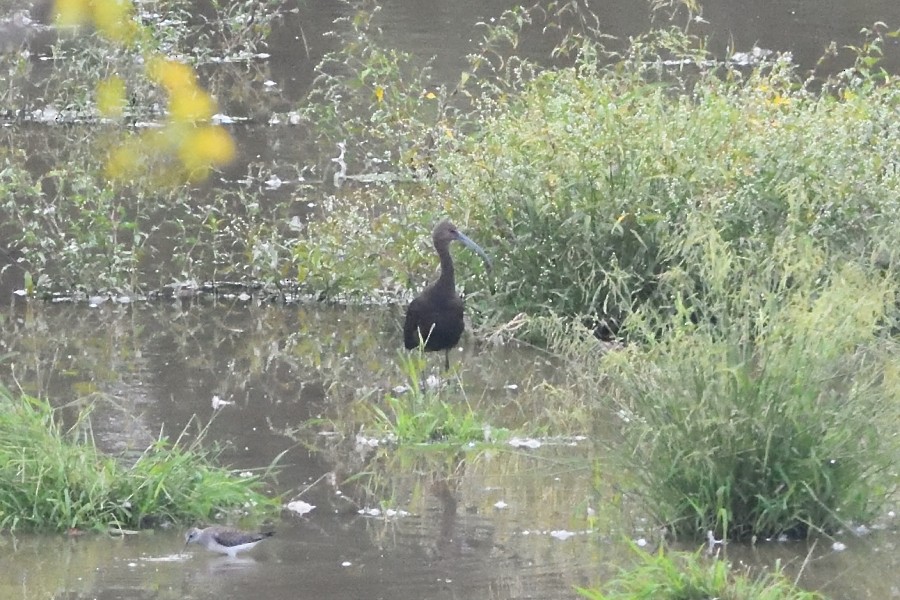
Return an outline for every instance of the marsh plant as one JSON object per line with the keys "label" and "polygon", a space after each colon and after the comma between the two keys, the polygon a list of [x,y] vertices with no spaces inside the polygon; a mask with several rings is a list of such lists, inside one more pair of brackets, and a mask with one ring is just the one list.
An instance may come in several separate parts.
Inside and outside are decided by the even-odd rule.
{"label": "marsh plant", "polygon": [[638,556],[638,565],[623,572],[618,578],[601,588],[578,589],[579,594],[589,600],[675,600],[715,598],[733,600],[825,600],[819,593],[800,590],[786,578],[779,564],[774,571],[755,576],[748,572],[741,572],[726,561],[715,557],[703,556],[700,552],[692,554],[681,552],[668,551],[662,547],[656,552],[650,554],[634,547],[634,554]]}
{"label": "marsh plant", "polygon": [[260,492],[260,476],[241,477],[213,464],[215,453],[203,447],[205,428],[190,441],[185,433],[174,441],[162,436],[135,459],[125,461],[103,454],[95,445],[90,432],[88,409],[79,410],[73,424],[66,428],[60,411],[43,400],[26,396],[16,396],[3,387],[0,392],[0,524],[2,530],[25,529],[55,530],[147,527],[167,522],[182,523],[213,518],[220,510],[259,514],[272,510],[278,503]]}
{"label": "marsh plant", "polygon": [[630,316],[624,328],[633,344],[602,357],[596,384],[604,389],[621,419],[625,443],[617,452],[647,497],[647,509],[679,536],[702,537],[708,531],[733,539],[764,539],[783,534],[800,537],[816,532],[828,533],[876,518],[895,488],[898,445],[893,429],[898,421],[900,385],[896,342],[889,333],[897,321],[897,288],[895,275],[851,263],[829,265],[814,245],[793,241],[780,244],[768,264],[738,264],[738,254],[724,254],[705,271],[710,287],[698,293],[676,297],[674,313],[642,309]]}
{"label": "marsh plant", "polygon": [[398,354],[399,365],[408,382],[404,391],[385,395],[383,407],[375,404],[366,405],[374,418],[375,426],[400,445],[436,442],[454,444],[461,444],[486,440],[486,431],[492,431],[485,420],[473,410],[464,394],[449,394],[449,388],[459,380],[445,372],[446,381],[440,382],[433,376],[425,377],[428,362],[423,351],[402,352]]}
{"label": "marsh plant", "polygon": [[447,90],[431,81],[430,60],[423,63],[410,54],[386,45],[379,29],[373,22],[381,8],[374,2],[364,2],[352,15],[337,20],[348,27],[340,37],[341,48],[325,55],[316,68],[316,76],[309,96],[299,112],[312,126],[319,141],[330,145],[345,141],[351,142],[348,162],[354,172],[386,163],[388,168],[404,177],[427,168],[428,155],[436,144],[443,141],[444,129],[441,125]]}
{"label": "marsh plant", "polygon": [[[724,64],[687,76],[657,71],[652,58],[673,54],[678,44],[686,46],[678,55],[695,64],[703,55],[696,42],[677,33],[637,40],[614,69],[583,61],[574,68],[543,72],[472,136],[460,139],[464,151],[445,154],[437,164],[458,197],[475,199],[470,213],[478,238],[493,239],[498,264],[496,303],[513,312],[590,315],[617,320],[645,302],[659,307],[669,301],[657,285],[687,258],[677,239],[701,214],[718,224],[727,241],[741,244],[747,261],[765,255],[781,232],[812,235],[827,241],[832,252],[867,258],[873,246],[886,242],[896,248],[896,228],[889,225],[900,217],[897,192],[900,181],[882,160],[900,148],[900,138],[889,109],[897,90],[857,80],[844,82],[840,92],[817,93],[803,86],[789,61],[777,59],[743,73]],[[861,119],[859,101],[869,107]]]}
{"label": "marsh plant", "polygon": [[[435,174],[434,157],[453,146],[453,139],[462,131],[477,130],[479,121],[495,107],[493,100],[500,96],[516,92],[541,69],[538,62],[521,56],[518,50],[529,30],[555,36],[557,43],[546,62],[574,52],[581,35],[589,31],[597,36],[598,21],[583,1],[539,3],[510,8],[489,23],[477,22],[478,37],[457,79],[437,80],[432,73],[433,58],[417,56],[397,48],[384,37],[378,26],[380,5],[368,0],[355,4],[352,15],[338,19],[343,33],[333,35],[341,43],[337,49],[326,54],[316,67],[316,77],[299,113],[310,124],[320,143],[331,146],[340,142],[347,142],[348,162],[352,171],[387,170],[405,181],[427,179]],[[575,23],[564,28],[563,22]]]}
{"label": "marsh plant", "polygon": [[[105,180],[96,173],[96,151],[103,144],[86,142],[81,150],[46,147],[46,154],[66,163],[66,169],[54,168],[36,177],[28,168],[25,152],[11,152],[0,159],[0,191],[5,192],[0,208],[7,217],[0,230],[9,245],[20,250],[25,258],[19,263],[31,284],[27,291],[42,297],[53,295],[145,295],[173,282],[235,281],[251,282],[277,296],[279,282],[296,271],[291,243],[297,234],[289,226],[288,207],[265,206],[245,187],[206,192],[201,196],[195,186],[185,185],[157,188],[137,185],[127,186]],[[37,145],[38,135],[31,139]]]}

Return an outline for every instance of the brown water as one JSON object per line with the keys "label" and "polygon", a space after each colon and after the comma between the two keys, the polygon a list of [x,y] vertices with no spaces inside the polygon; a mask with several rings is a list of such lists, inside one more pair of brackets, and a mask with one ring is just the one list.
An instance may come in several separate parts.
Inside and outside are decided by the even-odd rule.
{"label": "brown water", "polygon": [[[277,535],[235,561],[215,556],[194,545],[185,551],[182,530],[148,531],[122,538],[90,533],[79,537],[19,535],[0,539],[0,598],[240,598],[255,595],[264,598],[575,598],[573,587],[598,582],[629,562],[625,539],[654,541],[635,499],[623,494],[603,460],[603,427],[578,440],[548,440],[536,450],[504,446],[486,451],[469,448],[401,452],[358,445],[351,437],[298,434],[296,428],[309,417],[349,414],[359,389],[390,389],[404,381],[394,358],[398,327],[397,312],[196,302],[191,305],[18,306],[6,314],[3,348],[16,354],[4,368],[29,390],[63,401],[90,396],[96,404],[93,424],[99,444],[113,452],[140,451],[163,430],[175,435],[196,414],[203,423],[214,417],[209,440],[227,444],[221,460],[240,469],[265,465],[286,450],[275,487],[287,500],[300,499],[317,507],[302,518],[285,511],[275,524]],[[473,405],[494,416],[494,425],[514,425],[553,402],[538,389],[554,373],[539,352],[500,346],[456,353],[465,366],[459,376]],[[801,574],[805,585],[824,588],[835,598],[889,598],[896,592],[896,534],[893,529],[859,537],[839,536],[848,549],[835,553],[831,540],[819,540]],[[807,544],[768,543],[754,548],[730,546],[727,553],[737,564],[772,565],[780,558],[796,573],[810,550]],[[212,396],[234,403],[213,411]],[[373,477],[347,482],[349,475],[369,471]],[[320,433],[336,431],[325,424]]]}
{"label": "brown water", "polygon": [[[328,436],[296,430],[307,419],[323,416],[350,419],[366,390],[387,390],[404,382],[396,364],[400,310],[361,310],[198,301],[97,307],[14,303],[0,309],[0,353],[15,352],[0,378],[60,402],[89,398],[96,402],[93,424],[98,441],[111,452],[140,451],[164,430],[175,435],[196,415],[204,424],[214,416],[210,439],[227,444],[222,461],[238,468],[260,467],[285,451],[274,487],[288,500],[299,498],[317,507],[303,518],[286,511],[276,523],[277,535],[236,561],[219,558],[193,546],[185,551],[182,530],[163,530],[118,538],[98,536],[0,536],[0,599],[144,598],[381,598],[397,600],[432,598],[575,598],[574,586],[600,582],[629,561],[625,540],[653,540],[636,499],[629,497],[605,469],[603,423],[572,444],[546,443],[537,450],[507,447],[486,451],[465,448],[447,452],[403,453],[356,444],[352,436]],[[350,7],[341,3],[311,2],[276,28],[263,69],[278,86],[272,93],[226,98],[225,113],[255,116],[255,125],[235,126],[244,159],[225,178],[232,180],[247,173],[247,161],[262,164],[287,178],[298,165],[325,165],[335,149],[306,147],[296,128],[264,126],[268,114],[291,107],[307,89],[314,64],[331,43],[321,35]],[[829,43],[859,44],[859,29],[879,20],[900,27],[900,2],[884,0],[851,3],[837,0],[796,0],[780,3],[729,0],[707,3],[694,31],[711,33],[714,48],[790,50],[801,66],[811,68]],[[838,538],[848,548],[837,552],[829,540],[819,540],[812,549],[806,544],[769,543],[753,548],[730,546],[727,554],[738,563],[766,567],[781,559],[805,586],[824,589],[833,599],[900,597],[895,518],[885,514],[886,529],[858,537],[848,533]],[[378,19],[388,39],[419,56],[436,55],[435,79],[456,82],[464,55],[481,33],[473,25],[516,3],[469,1],[436,3],[386,1]],[[460,378],[470,402],[489,407],[499,423],[511,426],[537,418],[545,407],[539,384],[555,372],[538,351],[508,347],[473,349],[452,358],[465,364]],[[607,31],[624,37],[645,30],[651,22],[645,2],[591,2]],[[40,148],[52,144],[56,131],[6,131],[11,144]],[[4,302],[21,278],[7,270],[0,281]],[[897,73],[900,59],[893,39],[887,48],[884,66]],[[273,200],[296,193],[291,185],[259,194]],[[378,508],[404,512],[386,518],[359,511]],[[541,38],[531,38],[527,50],[540,55]],[[232,403],[214,412],[213,396]],[[832,70],[846,63],[847,57],[825,63]],[[365,470],[373,476],[348,482],[348,478]]]}

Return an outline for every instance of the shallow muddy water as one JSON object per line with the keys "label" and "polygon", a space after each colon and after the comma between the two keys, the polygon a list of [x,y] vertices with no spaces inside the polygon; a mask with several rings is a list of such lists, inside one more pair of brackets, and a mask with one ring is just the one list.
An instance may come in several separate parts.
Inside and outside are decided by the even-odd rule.
{"label": "shallow muddy water", "polygon": [[[218,557],[195,545],[185,549],[182,528],[145,531],[126,536],[4,535],[0,544],[0,598],[210,598],[255,596],[275,600],[291,598],[576,598],[574,587],[600,582],[630,563],[627,539],[653,546],[658,535],[647,527],[638,502],[604,458],[615,424],[586,425],[582,436],[544,440],[539,448],[500,444],[487,450],[469,447],[404,451],[362,443],[340,425],[354,420],[353,405],[381,402],[381,392],[404,382],[395,360],[400,328],[396,311],[196,302],[191,304],[86,305],[19,305],[4,312],[3,350],[14,354],[2,367],[5,381],[14,378],[24,389],[65,402],[94,401],[93,426],[99,445],[119,455],[140,451],[163,431],[176,436],[195,415],[203,424],[212,419],[209,441],[224,444],[221,462],[242,469],[264,466],[284,452],[272,491],[316,506],[302,517],[286,510],[270,524],[277,534],[237,560]],[[808,586],[824,588],[832,598],[888,598],[897,592],[897,540],[893,519],[887,516],[888,529],[837,538],[848,548],[836,552],[831,539],[809,544],[767,543],[754,548],[732,545],[726,551],[735,563],[766,568],[781,560]],[[508,347],[471,347],[452,356],[462,366],[456,383],[494,426],[511,426],[533,419],[554,400],[542,385],[560,374],[538,351]],[[314,417],[331,418],[304,430],[302,423]],[[214,411],[212,396],[229,403]]]}

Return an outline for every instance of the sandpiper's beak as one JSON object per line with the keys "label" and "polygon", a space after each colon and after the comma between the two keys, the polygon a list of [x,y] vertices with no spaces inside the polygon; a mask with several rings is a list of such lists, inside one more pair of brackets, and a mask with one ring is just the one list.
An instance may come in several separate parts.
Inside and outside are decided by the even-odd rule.
{"label": "sandpiper's beak", "polygon": [[492,264],[490,259],[481,247],[467,236],[460,232],[456,232],[456,239],[481,256],[489,272],[492,268]]}

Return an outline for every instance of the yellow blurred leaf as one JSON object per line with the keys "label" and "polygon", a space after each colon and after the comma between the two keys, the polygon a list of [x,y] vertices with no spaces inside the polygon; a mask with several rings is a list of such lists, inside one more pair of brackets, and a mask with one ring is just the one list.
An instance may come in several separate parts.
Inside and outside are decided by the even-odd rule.
{"label": "yellow blurred leaf", "polygon": [[61,26],[75,26],[93,24],[99,32],[108,38],[123,44],[128,44],[134,38],[137,31],[137,26],[133,19],[134,9],[132,0],[55,0],[53,4],[54,21]]}
{"label": "yellow blurred leaf", "polygon": [[212,166],[222,166],[228,163],[234,158],[236,151],[234,142],[230,135],[223,127],[210,125],[194,129],[182,142],[178,152],[180,162],[193,179],[199,173],[206,174]]}
{"label": "yellow blurred leaf", "polygon": [[430,91],[425,94],[425,98],[430,100],[433,99],[437,98],[437,96],[432,92]]}
{"label": "yellow blurred leaf", "polygon": [[97,0],[90,3],[92,10],[93,21],[96,27],[103,35],[112,40],[121,43],[126,43],[132,40],[136,31],[136,26],[132,17],[134,9],[132,0]]}
{"label": "yellow blurred leaf", "polygon": [[148,61],[146,68],[147,76],[153,81],[160,85],[171,94],[180,90],[193,89],[197,87],[196,80],[196,75],[191,67],[182,63],[160,57],[154,57]]}
{"label": "yellow blurred leaf", "polygon": [[376,99],[379,103],[383,101],[384,93],[384,89],[380,86],[375,88],[375,95]]}
{"label": "yellow blurred leaf", "polygon": [[172,121],[184,123],[189,123],[207,120],[215,114],[216,104],[212,98],[206,92],[199,88],[191,88],[187,89],[180,89],[171,95],[169,101],[169,115]]}
{"label": "yellow blurred leaf", "polygon": [[105,166],[106,176],[111,179],[128,179],[133,177],[143,168],[144,160],[137,144],[131,142],[127,142],[111,150]]}
{"label": "yellow blurred leaf", "polygon": [[125,93],[126,92],[125,83],[120,77],[114,76],[98,83],[96,93],[98,109],[102,115],[113,118],[118,118],[122,116],[126,102]]}
{"label": "yellow blurred leaf", "polygon": [[85,24],[89,22],[91,18],[91,9],[89,0],[56,0],[53,7],[54,19],[57,25],[64,26],[75,26]]}

